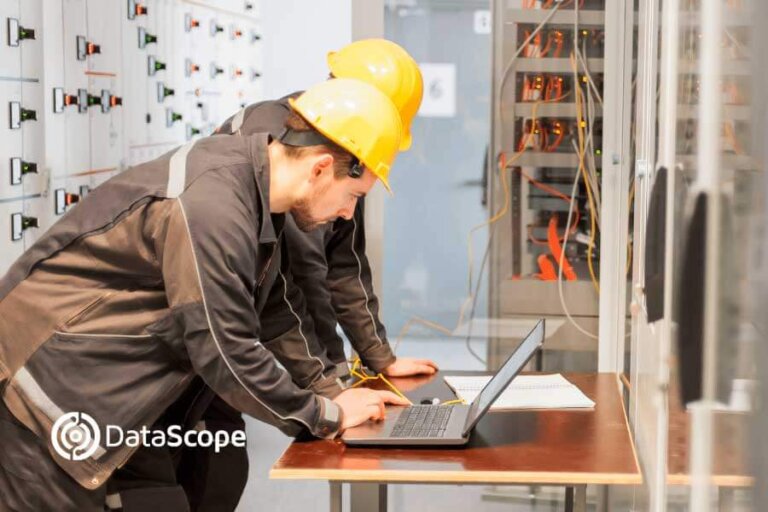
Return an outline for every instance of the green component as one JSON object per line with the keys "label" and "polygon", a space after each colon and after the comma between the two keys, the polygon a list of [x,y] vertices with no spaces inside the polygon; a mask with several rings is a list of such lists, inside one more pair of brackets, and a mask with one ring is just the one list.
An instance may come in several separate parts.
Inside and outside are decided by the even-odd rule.
{"label": "green component", "polygon": [[37,173],[37,164],[28,162],[23,162],[22,165],[22,175],[26,175],[32,173]]}
{"label": "green component", "polygon": [[157,43],[157,36],[153,35],[147,33],[146,35],[145,33],[145,44],[156,43]]}
{"label": "green component", "polygon": [[29,39],[34,40],[35,38],[35,31],[31,29],[27,29],[22,27],[19,27],[19,39],[21,40],[25,40]]}
{"label": "green component", "polygon": [[190,132],[192,136],[199,135],[201,132],[202,131],[196,128],[192,127],[190,130]]}
{"label": "green component", "polygon": [[31,228],[37,228],[38,226],[38,219],[34,217],[23,217],[22,220],[22,229],[25,230]]}
{"label": "green component", "polygon": [[162,62],[158,61],[155,61],[154,67],[156,71],[163,70],[167,69],[166,68],[166,64]]}
{"label": "green component", "polygon": [[181,121],[183,118],[182,114],[177,114],[179,113],[172,112],[171,115],[172,122]]}
{"label": "green component", "polygon": [[23,109],[22,107],[21,112],[21,121],[36,120],[37,120],[36,113],[37,112],[33,110]]}
{"label": "green component", "polygon": [[101,96],[91,95],[93,94],[88,94],[88,106],[92,106],[101,105]]}
{"label": "green component", "polygon": [[175,90],[171,88],[166,88],[168,87],[163,86],[163,97],[165,97],[175,95]]}

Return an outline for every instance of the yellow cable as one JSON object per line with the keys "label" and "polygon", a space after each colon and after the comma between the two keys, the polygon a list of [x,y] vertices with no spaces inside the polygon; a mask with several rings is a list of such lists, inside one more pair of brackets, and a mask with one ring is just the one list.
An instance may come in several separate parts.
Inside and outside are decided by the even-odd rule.
{"label": "yellow cable", "polygon": [[357,358],[354,362],[350,371],[351,375],[361,380],[359,380],[350,386],[351,388],[355,388],[369,381],[380,380],[386,384],[394,394],[407,401],[412,405],[413,405],[411,401],[393,384],[381,373],[374,376],[370,376],[360,372],[356,369],[361,368],[362,364],[361,359]]}
{"label": "yellow cable", "polygon": [[462,404],[466,404],[466,401],[463,399],[455,399],[457,400],[452,400],[444,402],[443,402],[439,405],[451,405]]}
{"label": "yellow cable", "polygon": [[581,172],[586,188],[590,213],[590,227],[591,231],[589,240],[587,257],[589,273],[594,287],[598,294],[600,290],[593,265],[593,248],[595,243],[596,233],[595,208],[591,189],[584,162],[585,150],[584,146],[583,121],[581,109],[582,107],[581,98],[582,92],[579,82],[574,53],[571,53],[570,59],[574,75],[574,82],[576,93],[577,125],[578,140],[579,146],[579,171]]}

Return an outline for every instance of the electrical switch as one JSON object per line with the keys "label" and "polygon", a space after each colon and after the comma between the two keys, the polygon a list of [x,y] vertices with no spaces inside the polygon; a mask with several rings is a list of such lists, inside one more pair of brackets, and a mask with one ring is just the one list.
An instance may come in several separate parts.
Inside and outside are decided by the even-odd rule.
{"label": "electrical switch", "polygon": [[148,10],[145,4],[140,3],[135,0],[127,0],[128,9],[127,10],[127,15],[128,19],[132,20],[139,16],[145,16],[148,14]]}
{"label": "electrical switch", "polygon": [[101,49],[100,45],[87,41],[84,36],[76,36],[76,44],[77,60],[82,61],[86,59],[89,56],[96,54],[101,54]]}
{"label": "electrical switch", "polygon": [[147,33],[145,27],[138,27],[138,47],[143,50],[149,44],[156,44],[158,40],[157,36]]}
{"label": "electrical switch", "polygon": [[65,213],[70,206],[79,202],[81,198],[80,195],[66,192],[66,190],[62,188],[55,190],[55,214],[58,215]]}
{"label": "electrical switch", "polygon": [[12,130],[21,128],[21,123],[28,121],[37,121],[36,110],[26,109],[22,108],[20,102],[9,102],[9,125]]}
{"label": "electrical switch", "polygon": [[195,28],[199,28],[201,22],[197,19],[192,17],[192,15],[187,13],[186,15],[185,13],[185,31],[188,32]]}
{"label": "electrical switch", "polygon": [[114,107],[122,105],[122,98],[111,94],[109,90],[102,90],[100,95],[94,95],[89,93],[87,96],[87,104],[89,107],[94,106],[101,106],[102,113],[107,113]]}
{"label": "electrical switch", "polygon": [[60,113],[64,112],[65,108],[71,106],[78,106],[78,112],[83,113],[87,111],[88,103],[88,94],[86,89],[78,89],[77,94],[73,95],[65,93],[63,88],[53,88],[53,109],[54,113]]}
{"label": "electrical switch", "polygon": [[38,171],[38,167],[36,163],[23,161],[21,158],[10,158],[11,181],[11,185],[18,185],[22,184],[22,179],[25,175],[34,173],[35,175]]}
{"label": "electrical switch", "polygon": [[224,27],[220,25],[215,21],[217,20],[211,20],[210,25],[210,33],[211,37],[215,37],[218,34],[224,32]]}
{"label": "electrical switch", "polygon": [[200,66],[192,62],[191,59],[186,59],[185,62],[185,76],[188,77],[192,76],[192,74],[200,71]]}
{"label": "electrical switch", "polygon": [[158,103],[162,103],[166,97],[175,95],[175,90],[171,88],[166,87],[161,81],[157,85],[157,93]]}
{"label": "electrical switch", "polygon": [[20,42],[24,40],[36,40],[35,30],[22,27],[17,19],[12,18],[8,18],[7,21],[8,45],[12,47],[18,47]]}
{"label": "electrical switch", "polygon": [[174,123],[182,120],[183,118],[182,114],[176,113],[172,109],[168,108],[166,110],[166,126],[170,128]]}
{"label": "electrical switch", "polygon": [[200,111],[200,115],[202,120],[204,121],[208,121],[209,114],[209,110],[207,105],[205,103],[201,102],[197,102],[196,106]]}
{"label": "electrical switch", "polygon": [[201,134],[201,130],[192,126],[193,125],[187,124],[186,126],[186,130],[187,140],[191,139],[193,137]]}
{"label": "electrical switch", "polygon": [[214,63],[211,63],[210,68],[210,75],[211,79],[215,78],[219,75],[224,73],[224,69],[219,67]]}
{"label": "electrical switch", "polygon": [[22,239],[24,231],[31,228],[38,228],[39,226],[38,219],[34,217],[29,217],[25,216],[20,213],[16,213],[11,216],[11,241],[17,241]]}
{"label": "electrical switch", "polygon": [[148,76],[154,76],[158,71],[166,69],[166,64],[162,62],[157,60],[154,56],[148,56]]}

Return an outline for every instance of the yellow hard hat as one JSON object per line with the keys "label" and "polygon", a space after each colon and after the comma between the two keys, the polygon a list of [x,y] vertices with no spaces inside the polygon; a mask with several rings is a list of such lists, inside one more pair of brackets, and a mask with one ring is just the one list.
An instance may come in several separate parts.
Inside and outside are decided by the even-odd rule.
{"label": "yellow hard hat", "polygon": [[423,82],[421,73],[415,61],[402,47],[391,41],[383,39],[367,39],[354,42],[335,52],[330,52],[327,57],[328,67],[335,78],[354,78],[371,84],[386,94],[395,105],[401,116],[403,125],[403,136],[400,146],[401,151],[407,150],[411,145],[412,140],[410,126],[421,104],[423,92]]}
{"label": "yellow hard hat", "polygon": [[356,157],[391,191],[388,181],[388,177],[391,165],[397,155],[402,133],[402,123],[399,113],[391,100],[374,86],[359,80],[339,78],[328,80],[311,87],[295,99],[289,99],[290,106],[320,133]]}

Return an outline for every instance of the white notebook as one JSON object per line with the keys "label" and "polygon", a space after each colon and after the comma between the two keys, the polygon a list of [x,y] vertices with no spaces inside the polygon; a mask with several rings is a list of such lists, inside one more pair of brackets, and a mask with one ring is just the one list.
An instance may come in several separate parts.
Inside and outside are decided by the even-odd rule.
{"label": "white notebook", "polygon": [[[550,375],[518,375],[494,403],[491,410],[506,409],[550,409],[573,408],[594,408],[595,402],[590,399],[577,387],[571,383],[560,374]],[[452,388],[459,398],[464,399],[467,403],[471,403],[491,378],[491,376],[447,376],[443,379]]]}

